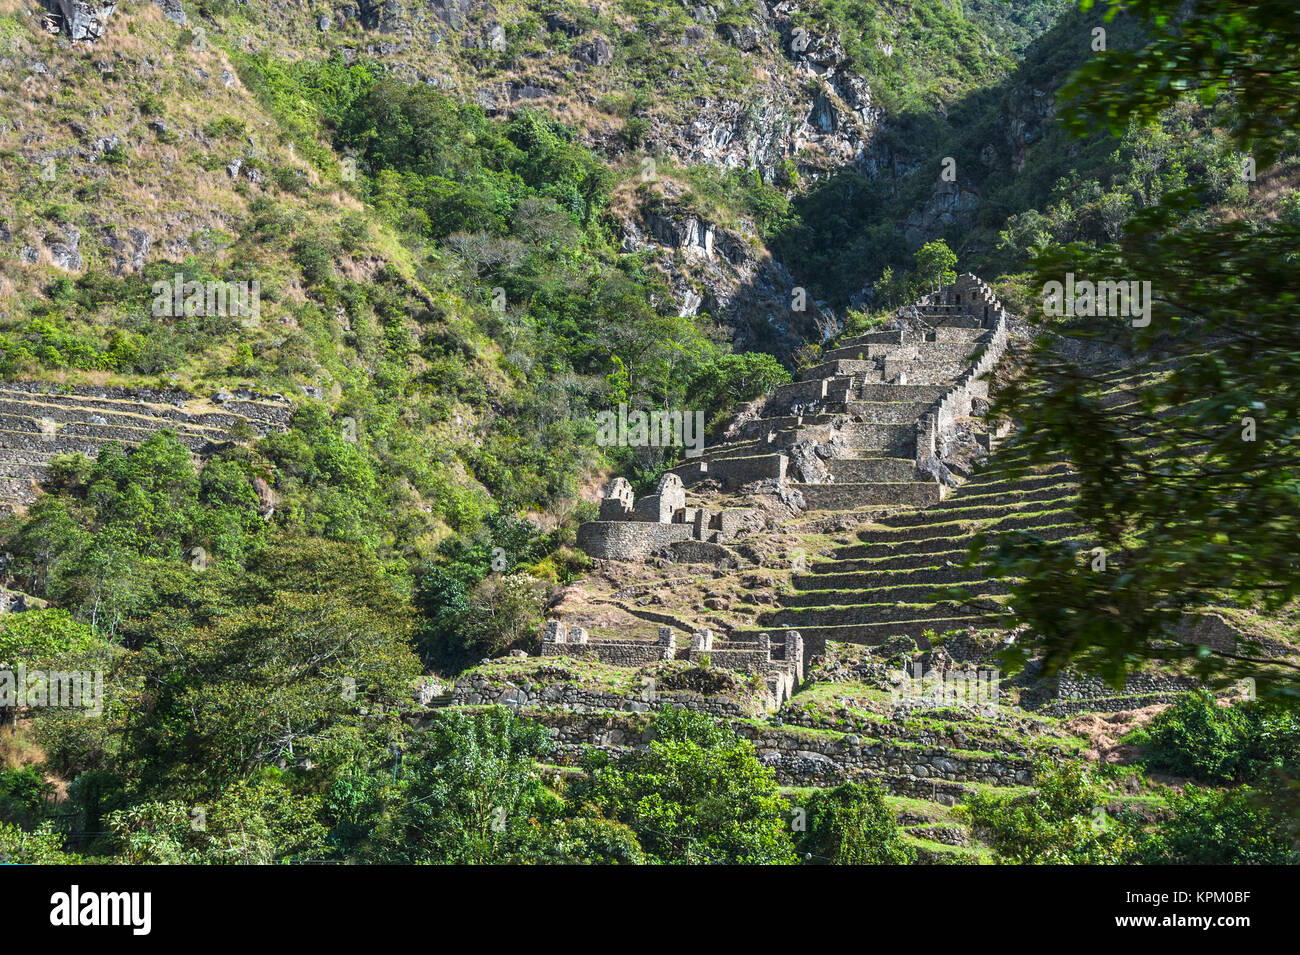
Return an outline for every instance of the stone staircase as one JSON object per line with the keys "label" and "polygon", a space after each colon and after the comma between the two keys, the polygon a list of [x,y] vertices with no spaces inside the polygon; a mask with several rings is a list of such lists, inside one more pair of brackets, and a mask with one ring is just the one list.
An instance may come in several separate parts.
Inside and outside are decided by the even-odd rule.
{"label": "stone staircase", "polygon": [[[1006,314],[988,288],[973,275],[964,275],[953,285],[897,312],[890,327],[843,340],[795,382],[779,387],[764,401],[760,415],[742,415],[727,431],[722,441],[672,470],[688,488],[708,479],[727,492],[758,482],[775,481],[811,511],[837,511],[938,504],[948,492],[940,469],[930,466],[937,434],[959,418],[970,418],[973,400],[988,397],[982,375],[1000,356],[1006,342]],[[985,434],[986,448],[996,439]]]}
{"label": "stone staircase", "polygon": [[31,504],[39,494],[39,484],[46,479],[49,461],[57,454],[78,453],[93,458],[106,443],[138,444],[160,430],[171,429],[182,444],[199,455],[236,439],[236,433],[260,435],[287,427],[293,406],[279,395],[261,395],[246,388],[219,392],[210,401],[176,389],[133,389],[105,386],[58,386],[37,382],[0,382],[0,508],[11,510]]}
{"label": "stone staircase", "polygon": [[[1078,483],[1065,457],[1032,463],[1012,438],[999,447],[978,473],[951,491],[942,502],[877,516],[856,532],[856,542],[836,548],[828,557],[791,576],[793,592],[781,599],[779,607],[759,615],[752,630],[788,628],[800,631],[808,654],[823,653],[828,641],[877,646],[895,636],[910,636],[926,649],[925,633],[1006,627],[1005,597],[1010,581],[990,576],[986,560],[966,566],[974,536],[985,535],[985,555],[997,546],[999,537],[1012,532],[1029,533],[1047,541],[1088,540],[1088,530],[1077,515]],[[1124,368],[1096,374],[1105,387],[1104,405],[1117,409],[1131,405],[1138,376]],[[958,586],[964,593],[962,599],[952,599],[944,592]]]}
{"label": "stone staircase", "polygon": [[[943,502],[930,507],[909,509],[880,517],[856,533],[857,542],[834,549],[830,558],[812,563],[805,572],[792,575],[794,592],[782,599],[778,608],[759,615],[758,627],[798,629],[810,654],[823,652],[828,641],[875,645],[904,634],[926,647],[925,633],[1000,626],[1007,581],[989,577],[985,563],[964,567],[973,535],[984,532],[993,546],[999,534],[1018,530],[1056,541],[1085,535],[1073,510],[1078,488],[1065,464],[1028,466],[1013,446],[998,452],[991,466],[952,492]],[[962,600],[937,599],[939,590],[960,586],[967,596]]]}

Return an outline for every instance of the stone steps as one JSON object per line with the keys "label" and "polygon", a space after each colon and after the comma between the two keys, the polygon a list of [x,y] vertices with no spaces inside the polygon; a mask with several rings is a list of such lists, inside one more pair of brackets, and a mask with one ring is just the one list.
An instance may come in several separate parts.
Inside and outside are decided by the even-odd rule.
{"label": "stone steps", "polygon": [[46,476],[47,466],[43,464],[22,463],[6,462],[0,461],[0,477],[40,481]]}
{"label": "stone steps", "polygon": [[120,440],[135,444],[162,429],[172,429],[183,440],[187,437],[206,442],[219,443],[230,439],[226,432],[214,429],[181,425],[169,421],[157,423],[156,428],[146,419],[115,415],[113,421],[99,414],[100,421],[88,420],[83,416],[65,413],[60,417],[55,417],[54,413],[47,415],[14,414],[0,409],[0,429],[42,435],[61,433],[97,438],[102,441]]}
{"label": "stone steps", "polygon": [[884,359],[882,373],[884,382],[894,382],[905,374],[907,384],[939,384],[955,378],[969,367],[969,362],[963,359],[959,360],[933,361]]}
{"label": "stone steps", "polygon": [[118,386],[55,386],[42,382],[0,382],[0,502],[16,507],[32,503],[37,493],[35,483],[45,478],[47,461],[56,454],[77,453],[94,458],[106,444],[136,445],[162,430],[171,430],[181,444],[196,453],[204,453],[233,440],[231,431],[243,421],[258,433],[286,428],[293,407],[277,395],[258,395],[250,389],[218,394],[219,408],[208,407],[206,400],[175,389],[141,388],[136,390]]}
{"label": "stone steps", "polygon": [[853,400],[873,402],[915,402],[930,406],[949,390],[949,386],[941,384],[929,385],[916,384],[894,385],[879,383],[859,383],[853,390]]}
{"label": "stone steps", "polygon": [[844,425],[841,430],[850,446],[856,450],[892,457],[905,457],[915,452],[916,434],[916,424],[911,422],[903,424],[887,423],[854,422]]}
{"label": "stone steps", "polygon": [[955,564],[948,566],[923,565],[913,568],[890,568],[880,567],[868,570],[839,570],[820,572],[812,571],[793,574],[791,582],[795,588],[812,592],[819,592],[900,586],[929,585],[939,586],[983,580],[990,570],[985,562],[971,567]]}
{"label": "stone steps", "polygon": [[[996,626],[1003,621],[997,616],[973,614],[965,617],[947,617],[936,619],[921,617],[899,621],[888,621],[880,623],[832,625],[828,626],[808,625],[800,627],[798,631],[804,640],[806,650],[813,653],[824,652],[827,642],[834,642],[876,646],[898,636],[906,636],[916,640],[921,649],[927,649],[929,645],[922,635],[928,630],[941,634],[952,630],[981,629]],[[760,633],[759,629],[732,632],[733,638],[740,633]],[[767,627],[765,633],[775,628]]]}
{"label": "stone steps", "polygon": [[918,401],[876,401],[852,400],[845,403],[845,412],[860,417],[866,422],[880,424],[913,424],[930,409],[934,402]]}
{"label": "stone steps", "polygon": [[830,557],[817,560],[808,566],[807,573],[831,575],[858,573],[872,573],[894,570],[901,571],[923,568],[957,566],[964,562],[968,553],[968,547],[955,548],[950,544],[949,548],[926,552],[870,558],[844,557],[839,555],[845,550],[854,549],[854,545],[840,548]]}
{"label": "stone steps", "polygon": [[785,459],[783,455],[776,453],[758,455],[727,457],[711,460],[696,459],[670,469],[671,473],[678,475],[686,486],[705,479],[717,479],[725,490],[734,490],[746,484],[762,480],[778,480],[784,478]]}
{"label": "stone steps", "polygon": [[837,343],[836,347],[849,347],[873,344],[901,344],[909,338],[918,340],[916,335],[909,336],[903,329],[892,329],[865,333],[847,338]]}
{"label": "stone steps", "polygon": [[972,493],[966,493],[972,488],[969,483],[956,488],[945,502],[945,507],[975,506],[1013,499],[1024,501],[1032,501],[1055,490],[1060,497],[1076,496],[1079,487],[1071,472],[1058,475],[1028,478],[1018,482],[1010,480],[975,486]]}
{"label": "stone steps", "polygon": [[789,484],[790,488],[801,493],[809,510],[850,510],[870,506],[923,506],[939,503],[946,488],[936,482],[871,483]]}
{"label": "stone steps", "polygon": [[1037,492],[1031,492],[1018,499],[1008,494],[988,496],[988,503],[961,502],[961,506],[940,506],[929,512],[895,515],[881,519],[880,523],[892,529],[898,529],[930,526],[957,521],[985,521],[1030,511],[1049,511],[1067,509],[1077,504],[1077,497],[1062,496],[1059,489],[1047,488]]}
{"label": "stone steps", "polygon": [[292,406],[286,401],[225,398],[219,410],[187,411],[186,407],[198,400],[196,396],[175,390],[166,391],[144,388],[135,390],[117,387],[78,386],[56,391],[43,383],[0,382],[0,396],[10,400],[52,405],[91,408],[180,421],[201,421],[211,418],[210,424],[227,427],[241,419],[277,427],[285,427],[292,412]]}
{"label": "stone steps", "polygon": [[[992,629],[1006,626],[1009,618],[1005,614],[982,613],[969,613],[964,615],[928,616],[921,610],[916,616],[904,619],[870,622],[819,624],[808,621],[801,623],[793,622],[787,625],[797,630],[804,639],[806,651],[815,653],[823,651],[827,642],[838,642],[875,646],[899,636],[914,638],[923,650],[930,646],[923,636],[928,630],[939,634],[970,629]],[[786,624],[768,624],[769,630]]]}
{"label": "stone steps", "polygon": [[[955,546],[969,545],[970,535],[964,531],[959,533],[941,531],[927,535],[919,535],[913,538],[887,541],[872,541],[857,545],[849,545],[838,551],[843,559],[863,559],[892,558],[897,556],[930,555],[953,550]],[[1082,528],[1077,522],[1038,525],[1031,532],[1043,540],[1056,541],[1074,539],[1080,536]]]}
{"label": "stone steps", "polygon": [[918,482],[926,480],[925,474],[917,468],[912,458],[894,457],[843,458],[827,460],[826,464],[835,484]]}
{"label": "stone steps", "polygon": [[852,377],[868,382],[883,383],[879,366],[875,360],[860,360],[836,359],[805,369],[800,375],[801,381],[813,381],[837,377]]}
{"label": "stone steps", "polygon": [[1035,531],[1036,528],[1063,525],[1078,526],[1079,516],[1071,509],[1058,509],[1027,515],[1013,510],[1004,514],[981,518],[973,516],[960,520],[860,532],[859,537],[866,543],[910,543],[918,541],[945,537],[949,539],[969,537],[976,523],[980,532],[987,533],[998,531]]}
{"label": "stone steps", "polygon": [[704,460],[712,460],[733,457],[747,457],[766,452],[769,446],[769,442],[765,440],[749,440],[745,441],[721,443],[710,447],[706,447],[700,456],[692,459],[689,463]]}
{"label": "stone steps", "polygon": [[929,335],[928,341],[946,343],[959,343],[972,346],[986,340],[989,335],[988,330],[982,327],[946,325],[936,327]]}
{"label": "stone steps", "polygon": [[840,588],[829,590],[804,590],[782,598],[782,608],[818,607],[844,607],[899,602],[918,603],[945,597],[937,591],[950,587],[962,587],[972,598],[1006,594],[1009,590],[1009,581],[973,575],[964,580],[925,582],[907,584],[893,584],[876,587]]}
{"label": "stone steps", "polygon": [[8,448],[0,447],[0,462],[20,464],[44,464],[50,456],[42,451],[32,451],[19,448]]}
{"label": "stone steps", "polygon": [[862,360],[882,358],[914,358],[918,356],[920,347],[926,342],[913,342],[882,344],[857,344],[842,346],[823,352],[821,356],[823,361],[846,360]]}
{"label": "stone steps", "polygon": [[116,400],[75,397],[71,398],[55,395],[29,395],[0,388],[0,412],[13,413],[30,413],[60,421],[83,420],[93,415],[116,419],[145,420],[160,427],[160,422],[168,422],[177,427],[200,426],[226,429],[241,420],[238,416],[222,412],[208,412],[189,414],[177,408]]}

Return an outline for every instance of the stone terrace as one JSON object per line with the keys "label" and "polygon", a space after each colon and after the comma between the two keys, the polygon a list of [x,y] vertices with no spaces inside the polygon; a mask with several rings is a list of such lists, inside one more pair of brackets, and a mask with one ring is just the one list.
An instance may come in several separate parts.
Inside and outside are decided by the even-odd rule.
{"label": "stone terrace", "polygon": [[728,431],[723,442],[707,448],[701,456],[673,468],[687,486],[710,478],[729,491],[756,481],[774,481],[800,494],[809,510],[839,510],[939,503],[946,491],[931,463],[937,433],[960,417],[970,417],[973,399],[987,398],[987,385],[980,377],[1001,355],[1006,343],[1005,312],[985,284],[972,275],[962,275],[956,283],[897,313],[890,327],[849,338],[823,354],[821,363],[802,372],[800,380],[778,388],[765,400],[760,417],[742,416]]}
{"label": "stone terrace", "polygon": [[11,509],[28,505],[37,497],[50,460],[57,454],[75,452],[94,458],[106,443],[138,444],[162,429],[173,429],[179,441],[195,453],[202,454],[234,439],[242,424],[253,435],[286,429],[293,407],[279,395],[262,395],[247,389],[218,392],[211,401],[174,389],[132,389],[104,386],[61,386],[32,382],[0,382],[0,506]]}
{"label": "stone terrace", "polygon": [[996,440],[972,413],[987,396],[986,372],[1000,359],[1007,342],[1007,314],[988,288],[974,275],[963,275],[953,284],[896,313],[888,327],[841,341],[797,381],[776,389],[757,410],[740,415],[720,442],[668,471],[653,501],[663,502],[670,492],[680,498],[678,507],[652,513],[631,501],[629,484],[620,477],[608,486],[599,519],[580,527],[578,542],[591,556],[602,559],[641,560],[660,549],[691,541],[732,541],[748,531],[746,507],[726,508],[716,515],[688,495],[696,485],[731,494],[745,504],[748,493],[778,493],[804,510],[837,512],[937,505],[956,480],[936,456],[937,442],[959,422],[970,424],[987,450]]}

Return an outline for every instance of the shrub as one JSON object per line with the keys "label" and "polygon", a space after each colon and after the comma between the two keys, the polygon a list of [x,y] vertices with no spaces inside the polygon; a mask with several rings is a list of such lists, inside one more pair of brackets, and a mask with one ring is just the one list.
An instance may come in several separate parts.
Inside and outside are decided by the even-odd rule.
{"label": "shrub", "polygon": [[1297,848],[1297,819],[1270,788],[1266,790],[1237,789],[1218,791],[1190,786],[1169,801],[1173,816],[1144,839],[1137,853],[1137,860],[1143,864],[1214,865],[1269,864],[1295,864],[1300,861],[1300,852]]}
{"label": "shrub", "polygon": [[1148,768],[1208,782],[1242,781],[1253,778],[1269,768],[1293,770],[1300,764],[1300,722],[1287,710],[1257,702],[1225,706],[1218,703],[1210,693],[1203,691],[1186,696],[1173,706],[1159,714],[1131,739],[1148,745],[1145,760]]}
{"label": "shrub", "polygon": [[806,800],[807,829],[796,836],[798,852],[811,864],[859,865],[911,864],[916,852],[904,842],[893,812],[886,803],[884,792],[874,784],[845,783],[833,789],[817,791]]}

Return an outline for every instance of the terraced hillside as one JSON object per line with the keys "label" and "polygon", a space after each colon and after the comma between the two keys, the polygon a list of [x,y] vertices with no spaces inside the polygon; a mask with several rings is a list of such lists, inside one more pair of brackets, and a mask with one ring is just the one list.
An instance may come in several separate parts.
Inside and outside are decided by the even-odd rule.
{"label": "terraced hillside", "polygon": [[[994,456],[989,466],[933,507],[906,510],[878,518],[856,533],[856,542],[835,549],[828,559],[814,561],[806,572],[793,575],[795,593],[783,598],[781,608],[760,615],[759,625],[798,629],[809,643],[809,653],[821,652],[829,641],[874,645],[903,634],[926,646],[925,632],[998,626],[1008,582],[989,576],[986,563],[966,563],[974,535],[985,534],[994,542],[1001,532],[1023,532],[1054,540],[1081,537],[1085,532],[1072,509],[1077,489],[1066,463],[1028,466],[1012,444]],[[970,599],[959,602],[933,599],[938,590],[956,585],[965,589]]]}
{"label": "terraced hillside", "polygon": [[[986,393],[973,370],[971,356],[995,344],[997,358],[1005,333],[997,323],[960,304],[924,302],[900,311],[900,327],[849,338],[824,355],[821,363],[804,371],[799,380],[779,388],[765,401],[762,417],[739,420],[727,433],[724,441],[705,450],[699,458],[673,469],[687,485],[709,478],[728,490],[756,480],[780,480],[812,510],[848,510],[878,505],[935,504],[946,492],[936,473],[917,466],[927,455],[917,442],[926,438],[927,419],[935,413],[936,405],[961,386],[975,386],[965,397],[968,412],[971,397]],[[971,282],[969,294],[980,294],[979,311],[998,307],[986,288]]]}
{"label": "terraced hillside", "polygon": [[938,504],[956,480],[939,453],[961,431],[970,450],[986,451],[995,439],[973,410],[987,399],[986,374],[1006,347],[1008,316],[990,289],[972,275],[963,275],[952,284],[897,312],[886,327],[841,342],[803,375],[742,412],[718,442],[670,470],[660,482],[657,495],[635,502],[626,480],[608,484],[600,518],[579,528],[578,543],[592,558],[636,561],[655,551],[681,555],[682,543],[698,554],[697,541],[722,546],[756,530],[754,515],[774,496],[796,513],[854,513],[901,506]]}
{"label": "terraced hillside", "polygon": [[[1014,358],[995,369],[1008,342],[1007,316],[989,289],[971,275],[897,314],[891,327],[840,342],[814,367],[739,416],[720,443],[675,469],[690,493],[680,519],[689,524],[691,509],[764,502],[765,528],[708,547],[669,545],[650,552],[653,562],[602,560],[589,583],[572,589],[552,610],[558,616],[608,638],[654,639],[652,623],[673,628],[681,639],[705,627],[740,645],[794,630],[801,634],[806,670],[850,648],[914,646],[924,654],[955,635],[1006,634],[1015,629],[1008,602],[1014,581],[993,568],[993,552],[1012,537],[1074,544],[1080,573],[1089,573],[1090,533],[1081,516],[1075,471],[1062,453],[1033,459],[1004,425],[982,419],[992,375],[1016,374]],[[1026,700],[1062,713],[1078,709],[1117,710],[1164,700],[1195,683],[1175,667],[1133,676],[1120,690],[1067,673],[1035,687],[1031,671]],[[1168,370],[1159,364],[1135,369],[1104,347],[1094,356],[1072,356],[1101,387],[1104,408],[1118,414],[1136,408],[1139,388]],[[1185,637],[1232,647],[1250,615],[1239,608],[1215,609],[1183,620]],[[1139,431],[1127,439],[1137,445],[1151,440]],[[664,560],[673,567],[665,582]]]}
{"label": "terraced hillside", "polygon": [[[790,579],[795,592],[782,598],[780,608],[763,613],[756,622],[761,626],[798,628],[811,655],[832,642],[876,645],[898,635],[909,637],[927,646],[926,634],[973,628],[996,628],[1006,623],[1005,601],[1010,582],[992,574],[986,557],[1007,534],[1028,534],[1043,540],[1087,542],[1089,533],[1076,512],[1078,489],[1069,462],[1062,457],[1033,463],[1012,438],[992,455],[978,473],[934,506],[912,508],[877,517],[856,532],[856,541],[839,547]],[[1121,368],[1097,372],[1095,378],[1104,383],[1106,406],[1115,410],[1133,406],[1136,385],[1153,371],[1134,372]],[[941,599],[951,589],[959,587],[962,599]],[[977,556],[971,550],[977,536],[985,543]]]}
{"label": "terraced hillside", "polygon": [[288,426],[292,406],[279,395],[262,395],[248,389],[222,390],[208,400],[177,389],[134,389],[88,386],[57,387],[35,382],[0,382],[0,506],[10,509],[30,504],[39,495],[39,485],[46,477],[50,460],[57,454],[78,453],[93,458],[106,443],[138,444],[163,428],[175,432],[178,441],[198,455],[229,442],[250,439]]}
{"label": "terraced hillside", "polygon": [[[491,661],[461,677],[478,702],[513,700],[553,731],[557,767],[573,766],[587,746],[617,753],[642,741],[649,711],[665,706],[688,705],[730,722],[774,773],[794,806],[811,790],[866,779],[882,785],[911,842],[929,862],[987,861],[987,851],[954,807],[978,792],[1024,793],[1042,764],[1087,760],[1198,683],[1174,665],[1136,674],[1119,690],[1069,671],[1045,680],[1037,662],[1013,677],[998,673],[997,652],[1017,634],[1007,603],[1012,581],[995,573],[989,552],[1011,534],[1077,543],[1086,558],[1091,534],[1080,516],[1077,474],[1062,454],[1038,461],[1001,427],[978,418],[992,380],[1016,371],[993,365],[1004,352],[984,323],[982,291],[976,305],[927,302],[900,312],[898,326],[841,342],[797,382],[781,387],[727,430],[726,440],[676,470],[700,504],[758,502],[778,484],[789,511],[768,510],[768,528],[722,548],[733,558],[704,561],[699,551],[663,549],[645,561],[600,560],[593,576],[552,609],[555,617],[591,626],[592,644],[652,638],[655,623],[675,632],[676,658],[637,669],[599,664],[596,656]],[[766,717],[755,718],[757,684],[698,651],[701,628],[716,628],[728,647],[761,646],[797,630],[805,653],[801,683]],[[1161,369],[1135,371],[1104,359],[1091,367],[1114,411],[1134,405],[1137,384]],[[1162,784],[1133,775],[1115,795],[1115,810],[1165,798]],[[945,695],[944,682],[981,676],[989,697],[956,700]],[[695,696],[652,691],[658,682],[696,688]],[[590,691],[621,681],[633,690],[600,697]],[[953,451],[962,442],[982,463]]]}

